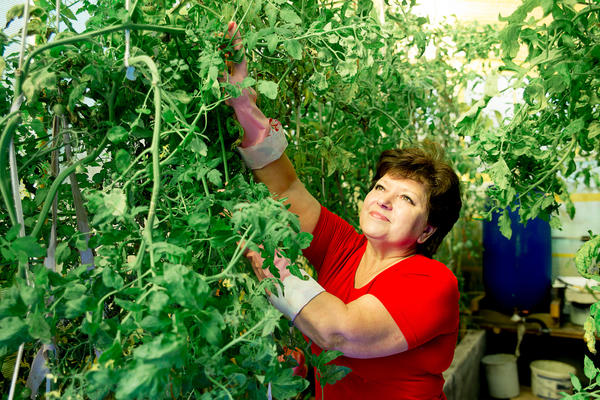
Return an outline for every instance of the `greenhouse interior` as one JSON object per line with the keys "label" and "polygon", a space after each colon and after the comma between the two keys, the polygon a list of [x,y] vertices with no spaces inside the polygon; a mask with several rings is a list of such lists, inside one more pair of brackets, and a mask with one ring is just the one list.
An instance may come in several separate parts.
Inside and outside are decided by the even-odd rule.
{"label": "greenhouse interior", "polygon": [[596,342],[600,327],[600,1],[591,0],[1,0],[0,19],[0,399],[345,399],[457,400],[520,399],[600,399],[600,358]]}

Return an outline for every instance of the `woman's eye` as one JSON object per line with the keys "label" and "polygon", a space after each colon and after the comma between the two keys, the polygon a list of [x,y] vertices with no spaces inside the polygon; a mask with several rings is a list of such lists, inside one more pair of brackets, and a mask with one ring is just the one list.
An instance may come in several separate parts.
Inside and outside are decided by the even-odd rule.
{"label": "woman's eye", "polygon": [[402,195],[401,198],[406,201],[409,202],[409,203],[414,205],[414,203],[411,198],[405,195]]}
{"label": "woman's eye", "polygon": [[375,186],[376,191],[377,190],[384,190],[384,187],[382,185],[378,184]]}

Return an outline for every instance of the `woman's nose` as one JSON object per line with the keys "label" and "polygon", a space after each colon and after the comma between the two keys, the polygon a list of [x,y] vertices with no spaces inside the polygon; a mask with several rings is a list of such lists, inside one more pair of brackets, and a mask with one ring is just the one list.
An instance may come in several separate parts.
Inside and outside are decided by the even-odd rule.
{"label": "woman's nose", "polygon": [[391,200],[384,196],[377,200],[377,204],[382,208],[389,210],[393,207],[392,206]]}

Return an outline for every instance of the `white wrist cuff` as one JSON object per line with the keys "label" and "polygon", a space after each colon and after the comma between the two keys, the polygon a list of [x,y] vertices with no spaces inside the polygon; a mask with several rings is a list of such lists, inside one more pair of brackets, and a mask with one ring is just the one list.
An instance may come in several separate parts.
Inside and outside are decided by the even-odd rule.
{"label": "white wrist cuff", "polygon": [[278,160],[284,152],[288,144],[285,136],[285,132],[281,127],[278,131],[272,127],[267,137],[261,142],[250,147],[243,148],[239,147],[237,148],[247,166],[252,169],[260,169],[274,161]]}
{"label": "white wrist cuff", "polygon": [[277,284],[277,295],[272,294],[268,297],[271,304],[293,322],[300,311],[315,297],[326,290],[311,277],[305,271],[301,270],[302,275],[309,278],[307,280],[303,280],[293,275],[288,276],[282,281],[284,290],[283,294],[281,290],[281,285]]}

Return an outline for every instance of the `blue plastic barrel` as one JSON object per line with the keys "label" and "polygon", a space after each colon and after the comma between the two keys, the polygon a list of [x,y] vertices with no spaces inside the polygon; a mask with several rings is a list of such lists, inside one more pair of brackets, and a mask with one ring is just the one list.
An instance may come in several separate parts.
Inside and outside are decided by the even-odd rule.
{"label": "blue plastic barrel", "polygon": [[492,220],[483,222],[483,276],[486,293],[486,303],[495,309],[512,314],[515,310],[520,311],[536,311],[548,301],[551,285],[551,231],[549,223],[538,218],[527,222],[526,226],[520,223],[517,211],[511,211],[510,215],[512,231],[512,236],[510,240],[502,235],[498,227],[498,219],[501,213],[494,213]]}

